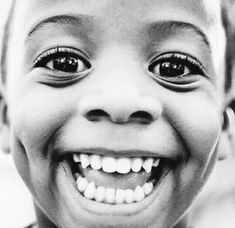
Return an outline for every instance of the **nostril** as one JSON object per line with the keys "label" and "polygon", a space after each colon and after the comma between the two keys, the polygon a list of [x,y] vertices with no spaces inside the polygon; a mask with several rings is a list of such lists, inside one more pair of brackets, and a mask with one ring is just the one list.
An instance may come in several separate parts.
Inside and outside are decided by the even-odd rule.
{"label": "nostril", "polygon": [[92,110],[86,113],[86,115],[85,115],[88,120],[93,121],[99,121],[101,119],[105,118],[109,118],[109,117],[108,113],[101,109],[96,109]]}
{"label": "nostril", "polygon": [[130,121],[139,122],[139,123],[148,124],[152,122],[153,120],[153,116],[147,112],[145,111],[137,111],[133,113],[132,113],[129,118]]}

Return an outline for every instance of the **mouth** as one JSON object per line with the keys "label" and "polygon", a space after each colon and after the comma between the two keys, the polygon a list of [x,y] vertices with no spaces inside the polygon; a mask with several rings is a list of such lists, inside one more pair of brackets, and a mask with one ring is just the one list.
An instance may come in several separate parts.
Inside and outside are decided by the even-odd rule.
{"label": "mouth", "polygon": [[78,152],[65,156],[65,159],[69,166],[73,175],[77,191],[85,198],[89,200],[98,202],[102,204],[114,205],[129,204],[137,203],[144,200],[153,193],[156,188],[160,185],[161,181],[175,166],[175,161],[167,158],[146,156],[132,156],[128,157],[122,156],[106,156],[102,154],[94,153],[89,153]]}

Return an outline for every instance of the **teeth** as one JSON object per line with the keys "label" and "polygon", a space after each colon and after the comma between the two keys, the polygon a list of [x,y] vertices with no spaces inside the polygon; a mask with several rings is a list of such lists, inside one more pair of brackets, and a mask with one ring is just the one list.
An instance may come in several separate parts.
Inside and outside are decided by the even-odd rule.
{"label": "teeth", "polygon": [[105,187],[101,186],[99,186],[96,191],[95,198],[96,201],[100,202],[104,201],[105,197],[105,191],[106,191]]}
{"label": "teeth", "polygon": [[115,198],[115,202],[116,204],[120,204],[124,203],[125,197],[125,190],[121,189],[117,189],[116,192]]}
{"label": "teeth", "polygon": [[127,157],[119,158],[111,157],[96,155],[81,154],[78,156],[77,154],[73,154],[73,160],[76,164],[80,162],[83,169],[84,169],[90,166],[93,170],[98,170],[102,169],[104,173],[105,172],[108,173],[112,173],[116,172],[122,174],[126,174],[130,172],[134,172],[136,173],[141,172],[142,168],[146,171],[145,172],[149,173],[152,171],[152,167],[156,167],[159,165],[160,159],[146,158],[144,161],[143,159],[139,157],[135,158],[125,158]]}
{"label": "teeth", "polygon": [[96,188],[94,182],[90,182],[92,183],[89,183],[84,193],[84,196],[89,199],[91,199],[95,198],[96,190]]}
{"label": "teeth", "polygon": [[106,203],[110,203],[110,204],[114,203],[115,199],[115,189],[111,188],[107,188],[105,192],[105,201]]}
{"label": "teeth", "polygon": [[89,156],[85,154],[81,154],[80,156],[81,164],[83,169],[87,168],[90,164],[90,160]]}
{"label": "teeth", "polygon": [[149,195],[153,190],[153,183],[152,182],[148,183],[150,182],[146,183],[145,183],[143,187],[143,188],[145,195]]}
{"label": "teeth", "polygon": [[101,169],[102,165],[101,161],[101,157],[98,155],[92,155],[90,158],[91,167],[96,170],[97,170]]}
{"label": "teeth", "polygon": [[106,188],[103,186],[96,187],[93,181],[89,183],[87,179],[80,176],[79,175],[76,182],[78,191],[82,193],[86,199],[94,200],[101,203],[116,204],[128,204],[141,201],[145,199],[146,196],[150,194],[153,190],[153,184],[154,183],[150,182],[145,183],[141,188],[141,186],[137,186],[135,190],[129,189],[122,189]]}
{"label": "teeth", "polygon": [[138,202],[144,199],[145,198],[145,194],[143,188],[139,186],[137,186],[134,192],[134,200]]}
{"label": "teeth", "polygon": [[73,159],[75,163],[81,162],[80,161],[80,159],[78,155],[77,154],[73,154]]}
{"label": "teeth", "polygon": [[84,190],[87,188],[88,184],[88,182],[86,178],[78,177],[77,182],[76,180],[77,184],[77,187],[80,192],[86,191]]}
{"label": "teeth", "polygon": [[102,160],[102,169],[103,171],[108,173],[112,173],[116,171],[116,162],[115,158],[111,157],[103,157]]}
{"label": "teeth", "polygon": [[150,173],[152,168],[153,163],[153,159],[151,158],[149,158],[145,160],[143,164],[143,167],[147,173]]}
{"label": "teeth", "polygon": [[117,172],[121,174],[126,174],[130,172],[131,168],[131,164],[132,160],[129,158],[119,158],[118,160],[117,158],[116,168]]}
{"label": "teeth", "polygon": [[154,163],[153,162],[153,167],[157,167],[159,165],[160,159],[156,159]]}
{"label": "teeth", "polygon": [[78,174],[80,173],[75,172],[74,174],[74,178],[77,180],[80,175]]}
{"label": "teeth", "polygon": [[143,161],[141,158],[134,158],[132,162],[132,171],[135,172],[139,172],[140,171],[142,167]]}
{"label": "teeth", "polygon": [[134,201],[134,191],[132,189],[129,189],[125,190],[125,202],[128,203],[133,203]]}

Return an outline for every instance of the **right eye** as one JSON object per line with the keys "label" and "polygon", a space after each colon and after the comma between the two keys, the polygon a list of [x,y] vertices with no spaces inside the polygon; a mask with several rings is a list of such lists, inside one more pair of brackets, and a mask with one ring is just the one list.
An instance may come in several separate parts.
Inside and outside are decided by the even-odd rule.
{"label": "right eye", "polygon": [[174,79],[181,80],[190,75],[205,75],[204,71],[204,67],[198,61],[191,57],[185,54],[177,53],[166,53],[168,54],[164,54],[156,59],[151,63],[149,67],[149,71],[153,73],[154,75],[159,76],[165,79]]}
{"label": "right eye", "polygon": [[91,65],[88,60],[87,60],[72,49],[70,48],[54,48],[56,49],[51,49],[39,56],[36,60],[34,64],[34,67],[41,67],[53,70],[53,71],[57,71],[67,73],[71,73],[73,74],[85,72],[87,70],[91,68]]}

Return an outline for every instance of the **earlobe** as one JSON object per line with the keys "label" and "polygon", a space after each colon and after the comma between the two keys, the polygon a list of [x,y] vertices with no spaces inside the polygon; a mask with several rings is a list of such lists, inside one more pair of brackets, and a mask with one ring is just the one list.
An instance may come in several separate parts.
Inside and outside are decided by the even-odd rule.
{"label": "earlobe", "polygon": [[9,123],[7,115],[7,106],[5,101],[4,98],[1,97],[0,100],[0,147],[2,151],[6,153],[10,153],[10,140],[9,127]]}
{"label": "earlobe", "polygon": [[4,126],[0,131],[0,146],[2,151],[6,153],[10,153],[10,148],[9,137],[10,139],[9,134],[9,128],[6,126]]}
{"label": "earlobe", "polygon": [[231,107],[227,107],[223,114],[223,118],[222,133],[220,141],[219,150],[219,160],[223,160],[229,156],[231,154],[235,144],[235,140],[234,136],[235,130],[235,115],[233,110]]}
{"label": "earlobe", "polygon": [[227,107],[225,111],[223,113],[223,123],[222,130],[225,131],[223,130],[227,131],[229,137],[232,137],[234,133],[233,133],[235,125],[235,114],[231,107]]}

